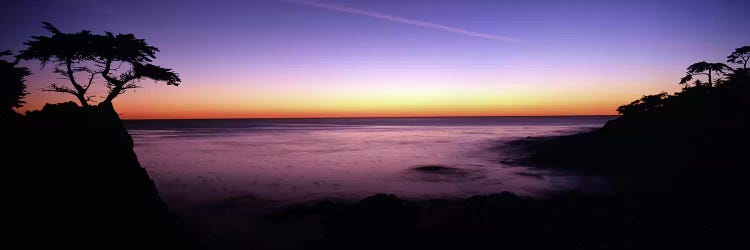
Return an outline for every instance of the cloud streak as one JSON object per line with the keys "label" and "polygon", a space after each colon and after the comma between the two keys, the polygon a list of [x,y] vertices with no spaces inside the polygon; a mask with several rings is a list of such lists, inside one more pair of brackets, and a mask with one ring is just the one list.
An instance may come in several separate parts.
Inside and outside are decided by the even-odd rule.
{"label": "cloud streak", "polygon": [[399,23],[411,25],[438,30],[464,35],[474,37],[498,41],[513,43],[518,43],[522,42],[521,40],[505,36],[491,34],[472,31],[455,27],[447,26],[429,22],[395,16],[367,10],[333,4],[302,0],[282,0],[289,3],[314,7],[347,13],[370,17],[389,21]]}

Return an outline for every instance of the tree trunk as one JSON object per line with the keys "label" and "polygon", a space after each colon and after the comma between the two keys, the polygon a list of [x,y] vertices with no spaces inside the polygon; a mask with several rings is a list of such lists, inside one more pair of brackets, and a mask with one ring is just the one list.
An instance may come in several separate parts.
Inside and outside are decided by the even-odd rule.
{"label": "tree trunk", "polygon": [[90,106],[87,101],[85,97],[81,95],[76,95],[77,98],[81,104],[81,106],[85,108]]}
{"label": "tree trunk", "polygon": [[101,102],[104,103],[111,103],[114,98],[119,95],[120,91],[122,91],[122,89],[121,85],[117,85],[112,89],[111,89],[104,101]]}
{"label": "tree trunk", "polygon": [[709,87],[713,86],[712,83],[712,71],[709,67],[708,74],[708,85]]}

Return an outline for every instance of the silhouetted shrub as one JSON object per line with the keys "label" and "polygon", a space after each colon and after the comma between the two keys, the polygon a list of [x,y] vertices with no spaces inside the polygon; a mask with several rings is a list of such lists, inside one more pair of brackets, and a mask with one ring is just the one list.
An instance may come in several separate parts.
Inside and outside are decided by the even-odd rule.
{"label": "silhouetted shrub", "polygon": [[[11,62],[0,59],[0,120],[3,120],[12,116],[13,117],[17,118],[17,114],[11,109],[21,107],[24,103],[23,98],[28,94],[26,91],[25,78],[31,74],[27,68],[17,66],[17,62]],[[0,51],[0,57],[11,55],[10,51]]]}

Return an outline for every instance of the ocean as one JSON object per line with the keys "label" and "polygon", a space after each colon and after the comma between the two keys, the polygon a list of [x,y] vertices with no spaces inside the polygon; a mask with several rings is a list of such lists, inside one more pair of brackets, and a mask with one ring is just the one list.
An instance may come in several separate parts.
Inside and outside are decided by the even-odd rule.
{"label": "ocean", "polygon": [[522,195],[537,196],[559,191],[606,188],[606,181],[599,178],[582,176],[557,170],[503,164],[503,160],[518,157],[512,150],[505,150],[504,143],[521,138],[563,135],[587,131],[600,127],[615,116],[567,116],[563,117],[466,117],[444,118],[352,118],[318,119],[221,119],[199,120],[126,120],[125,124],[133,138],[138,159],[154,181],[162,197],[171,206],[190,206],[250,195],[262,199],[293,203],[322,199],[360,199],[376,193],[389,193],[411,199],[454,198],[465,198],[473,195],[509,191]]}

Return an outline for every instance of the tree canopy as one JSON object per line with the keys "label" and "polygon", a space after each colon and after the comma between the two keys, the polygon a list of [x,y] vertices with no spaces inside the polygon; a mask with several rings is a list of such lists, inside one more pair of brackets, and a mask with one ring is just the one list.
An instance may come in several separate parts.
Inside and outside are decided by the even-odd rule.
{"label": "tree canopy", "polygon": [[686,77],[685,75],[680,81],[679,84],[684,84],[692,80],[695,75],[706,75],[708,78],[707,86],[712,86],[713,84],[712,76],[716,75],[720,77],[733,70],[732,68],[725,64],[721,63],[710,63],[703,61],[690,65],[687,69]]}
{"label": "tree canopy", "polygon": [[743,65],[743,69],[747,69],[747,64],[749,60],[750,62],[750,46],[742,46],[744,47],[737,48],[733,53],[726,57],[728,58],[727,62],[738,64],[742,64]]}
{"label": "tree canopy", "polygon": [[618,107],[616,111],[624,115],[642,112],[647,112],[658,109],[663,107],[663,101],[667,99],[670,96],[666,93],[660,93],[656,95],[645,95],[640,99],[634,101],[628,104]]}
{"label": "tree canopy", "polygon": [[[732,85],[745,84],[750,78],[750,71],[743,67],[735,69],[723,63],[711,63],[704,61],[691,64],[687,69],[686,76],[682,77],[679,83],[685,85],[682,91],[671,95],[665,92],[654,95],[646,95],[641,98],[630,103],[617,108],[618,113],[625,115],[641,115],[661,110],[669,103],[679,102],[674,99],[682,98],[682,102],[687,103],[700,103],[702,96],[710,94],[711,90],[727,85]],[[730,58],[729,62],[740,63],[744,65],[750,57],[750,46],[745,46],[736,49],[728,58]],[[707,76],[707,83],[697,79],[693,82],[692,86],[687,84],[697,75]],[[712,76],[719,76],[719,79],[714,80]],[[722,78],[726,76],[726,79]]]}
{"label": "tree canopy", "polygon": [[[108,92],[100,104],[111,103],[114,98],[130,89],[140,88],[139,82],[144,79],[148,79],[176,86],[181,82],[180,76],[171,69],[151,64],[156,57],[157,48],[146,43],[145,39],[138,39],[132,34],[115,34],[108,32],[101,34],[94,34],[87,30],[73,33],[66,33],[62,32],[50,23],[44,22],[43,26],[52,36],[32,36],[31,40],[24,42],[26,48],[17,55],[17,59],[30,60],[36,59],[40,61],[43,67],[48,63],[54,63],[54,72],[63,76],[70,84],[52,83],[45,91],[68,93],[74,95],[85,108],[95,95],[87,93],[97,77],[101,77]],[[76,78],[76,74],[84,74],[88,77],[83,82]]]}
{"label": "tree canopy", "polygon": [[[22,99],[28,94],[26,91],[25,78],[31,74],[27,68],[17,66],[17,62],[11,62],[0,59],[0,109],[4,110],[8,110],[21,107],[26,102]],[[0,51],[0,57],[5,56],[9,56],[11,55],[10,51]]]}

